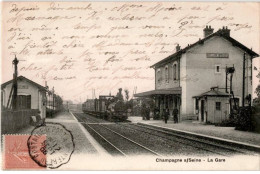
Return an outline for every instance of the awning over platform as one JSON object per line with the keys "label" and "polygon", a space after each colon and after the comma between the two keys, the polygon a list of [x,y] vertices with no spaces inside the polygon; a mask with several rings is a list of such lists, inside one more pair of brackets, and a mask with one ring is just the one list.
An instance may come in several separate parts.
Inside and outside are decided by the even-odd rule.
{"label": "awning over platform", "polygon": [[134,94],[134,97],[151,97],[157,95],[180,95],[181,93],[181,87],[176,87],[178,88],[163,89],[159,89],[145,92]]}

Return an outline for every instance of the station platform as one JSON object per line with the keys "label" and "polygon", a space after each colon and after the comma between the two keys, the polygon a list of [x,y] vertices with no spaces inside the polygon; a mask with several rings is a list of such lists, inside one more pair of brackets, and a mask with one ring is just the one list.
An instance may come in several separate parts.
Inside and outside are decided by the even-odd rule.
{"label": "station platform", "polygon": [[243,143],[254,146],[259,146],[260,148],[260,134],[258,133],[242,131],[237,130],[236,131],[234,127],[222,127],[213,125],[209,125],[195,121],[189,120],[180,122],[180,123],[175,124],[172,118],[165,124],[164,120],[152,120],[154,119],[147,120],[143,120],[142,117],[138,116],[131,116],[127,119],[133,123],[141,123],[153,126],[164,128],[166,128],[178,131],[185,131],[186,133],[197,134],[203,136],[208,136],[213,138],[226,140],[228,141],[232,141],[240,143]]}
{"label": "station platform", "polygon": [[[95,140],[85,129],[77,120],[73,115],[72,113],[66,112],[60,112],[52,118],[46,118],[46,122],[60,123],[61,124],[66,127],[66,129],[70,131],[72,133],[75,145],[74,155],[75,154],[81,154],[96,155],[101,154],[103,155],[108,153],[95,141]],[[26,128],[19,130],[20,131],[15,134],[31,134],[31,131],[36,127],[32,126],[27,126]]]}

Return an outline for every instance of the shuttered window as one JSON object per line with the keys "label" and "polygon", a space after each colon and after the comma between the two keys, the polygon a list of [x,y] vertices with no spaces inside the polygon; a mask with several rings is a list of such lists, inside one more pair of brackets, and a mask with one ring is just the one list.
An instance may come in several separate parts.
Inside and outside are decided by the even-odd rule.
{"label": "shuttered window", "polygon": [[158,69],[157,72],[157,81],[160,82],[162,78],[160,69]]}
{"label": "shuttered window", "polygon": [[173,67],[173,80],[177,80],[178,71],[177,73],[178,70],[177,67],[177,64],[174,64]]}
{"label": "shuttered window", "polygon": [[166,66],[165,69],[165,80],[167,84],[169,81],[169,73],[168,66]]}
{"label": "shuttered window", "polygon": [[31,95],[19,95],[17,96],[18,104],[18,109],[31,109]]}

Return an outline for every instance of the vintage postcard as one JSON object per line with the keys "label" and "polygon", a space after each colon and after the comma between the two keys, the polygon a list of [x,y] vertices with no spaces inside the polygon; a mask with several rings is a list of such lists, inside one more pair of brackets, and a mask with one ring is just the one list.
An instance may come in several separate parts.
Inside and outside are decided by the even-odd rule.
{"label": "vintage postcard", "polygon": [[260,73],[259,61],[260,47],[260,4],[255,2],[103,2],[1,2],[1,143],[1,170],[260,170],[260,87],[259,83]]}

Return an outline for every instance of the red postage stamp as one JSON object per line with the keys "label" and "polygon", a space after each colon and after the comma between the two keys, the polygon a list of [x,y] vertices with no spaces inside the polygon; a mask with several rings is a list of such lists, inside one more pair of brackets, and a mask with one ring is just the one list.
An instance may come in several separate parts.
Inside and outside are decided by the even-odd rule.
{"label": "red postage stamp", "polygon": [[[46,168],[39,165],[34,161],[30,155],[28,145],[28,139],[31,135],[4,135],[3,156],[3,168],[4,170],[21,169],[38,169],[36,170],[42,169],[46,169]],[[37,146],[37,144],[41,142],[45,142],[46,138],[45,134],[40,136],[34,138],[35,145],[35,148],[39,147],[44,148],[44,146]],[[46,155],[43,153],[37,153],[39,154],[34,154],[38,156],[37,157],[42,159],[42,161],[46,161]],[[40,152],[45,150],[43,149],[39,149]],[[39,151],[36,148],[35,151]]]}

